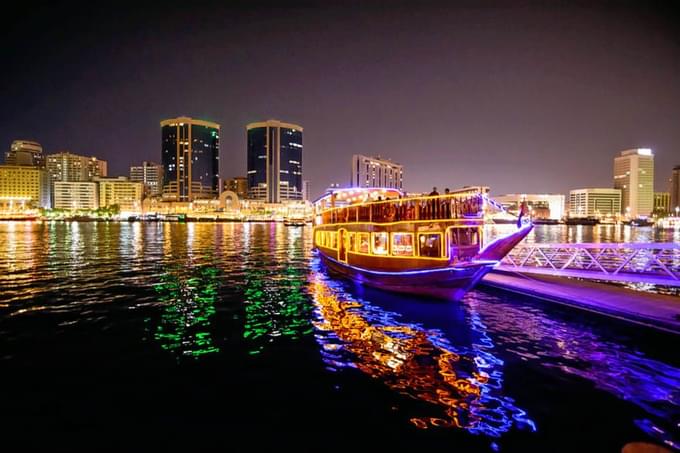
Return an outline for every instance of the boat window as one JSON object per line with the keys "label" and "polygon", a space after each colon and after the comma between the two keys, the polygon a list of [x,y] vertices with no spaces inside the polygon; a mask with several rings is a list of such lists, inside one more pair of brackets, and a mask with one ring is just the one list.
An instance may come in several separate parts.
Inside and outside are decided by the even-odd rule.
{"label": "boat window", "polygon": [[388,236],[389,236],[387,232],[381,232],[377,233],[372,233],[373,237],[373,253],[379,255],[384,255],[388,254]]}
{"label": "boat window", "polygon": [[438,233],[432,233],[428,234],[419,234],[419,248],[420,256],[431,257],[441,257],[441,235]]}
{"label": "boat window", "polygon": [[317,245],[321,245],[321,232],[317,231],[315,234],[315,241]]}
{"label": "boat window", "polygon": [[414,256],[413,241],[413,234],[409,233],[392,233],[392,254],[396,256]]}
{"label": "boat window", "polygon": [[478,233],[476,228],[456,228],[452,230],[451,240],[453,244],[460,246],[474,245],[478,244]]}
{"label": "boat window", "polygon": [[349,240],[349,251],[354,252],[356,252],[356,234],[350,232],[348,236]]}
{"label": "boat window", "polygon": [[337,240],[337,233],[335,232],[330,232],[330,248],[335,249],[339,248],[338,247]]}
{"label": "boat window", "polygon": [[359,248],[359,252],[361,253],[368,254],[369,252],[369,237],[368,233],[359,233],[358,235],[359,239],[358,242]]}

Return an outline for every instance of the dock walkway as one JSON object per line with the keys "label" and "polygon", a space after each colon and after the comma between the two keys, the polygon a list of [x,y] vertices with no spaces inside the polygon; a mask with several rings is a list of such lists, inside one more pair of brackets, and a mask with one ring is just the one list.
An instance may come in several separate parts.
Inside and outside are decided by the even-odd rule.
{"label": "dock walkway", "polygon": [[493,287],[591,311],[644,325],[649,327],[680,334],[680,297],[638,291],[603,283],[559,277],[520,274],[515,272],[493,271],[485,276],[481,283]]}

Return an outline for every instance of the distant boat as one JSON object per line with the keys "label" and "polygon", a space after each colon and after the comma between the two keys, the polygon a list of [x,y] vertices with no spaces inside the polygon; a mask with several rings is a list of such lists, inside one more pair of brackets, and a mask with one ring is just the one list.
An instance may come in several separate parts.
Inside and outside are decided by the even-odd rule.
{"label": "distant boat", "polygon": [[637,218],[630,221],[624,223],[631,226],[642,227],[654,226],[654,222],[650,219]]}
{"label": "distant boat", "polygon": [[565,224],[570,225],[595,225],[599,224],[599,219],[590,217],[586,218],[568,218],[565,220]]}
{"label": "distant boat", "polygon": [[287,217],[285,218],[284,219],[284,225],[289,226],[304,226],[306,225],[306,221],[304,218],[300,217]]}
{"label": "distant boat", "polygon": [[38,216],[35,214],[0,214],[0,221],[33,221],[38,220]]}
{"label": "distant boat", "polygon": [[483,197],[481,193],[403,198],[399,190],[378,188],[354,189],[338,190],[317,201],[317,220],[314,229],[314,244],[326,266],[341,275],[366,285],[389,291],[425,295],[459,301],[483,276],[494,268],[507,253],[531,231],[534,225],[528,224],[507,235],[488,243],[483,242]]}
{"label": "distant boat", "polygon": [[560,220],[556,219],[534,219],[533,218],[532,223],[538,225],[538,224],[551,225],[556,225],[562,223]]}

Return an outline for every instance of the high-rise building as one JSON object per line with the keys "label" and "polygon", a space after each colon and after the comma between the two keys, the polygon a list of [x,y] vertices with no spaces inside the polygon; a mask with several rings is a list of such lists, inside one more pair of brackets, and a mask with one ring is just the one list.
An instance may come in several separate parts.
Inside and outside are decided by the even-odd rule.
{"label": "high-rise building", "polygon": [[303,200],[306,201],[312,201],[311,196],[311,182],[308,180],[304,180],[303,183],[303,191],[302,189],[303,195]]}
{"label": "high-rise building", "polygon": [[680,165],[676,165],[673,169],[671,181],[671,209],[673,213],[677,215],[680,210],[675,208],[680,208]]}
{"label": "high-rise building", "polygon": [[121,212],[137,212],[141,210],[144,187],[144,183],[131,181],[126,177],[123,176],[115,178],[97,178],[94,180],[98,183],[99,207],[108,207],[114,205],[118,205]]}
{"label": "high-rise building", "polygon": [[47,168],[51,183],[59,181],[68,182],[90,181],[96,177],[103,177],[107,176],[107,162],[93,157],[88,157],[67,152],[62,152],[53,154],[47,156]]}
{"label": "high-rise building", "polygon": [[302,200],[302,153],[303,149],[302,138],[303,130],[301,126],[272,119],[262,122],[247,124],[247,152],[248,188],[249,198],[261,200],[271,203],[277,203],[290,200]]}
{"label": "high-rise building", "polygon": [[49,188],[53,206],[56,207],[55,190],[55,182],[87,182],[91,181],[96,177],[103,177],[107,176],[107,162],[96,158],[79,155],[66,151],[53,154],[47,156],[47,170],[49,182]]}
{"label": "high-rise building", "polygon": [[654,201],[653,214],[660,216],[665,216],[671,213],[671,198],[669,192],[654,192]]}
{"label": "high-rise building", "polygon": [[134,182],[141,182],[144,186],[144,196],[160,196],[163,191],[163,166],[153,162],[143,161],[141,166],[134,166],[130,167],[130,180]]}
{"label": "high-rise building", "polygon": [[621,204],[621,213],[631,218],[650,216],[653,210],[654,186],[654,156],[651,149],[640,148],[622,151],[620,156],[614,158],[614,187],[621,190],[622,195]]}
{"label": "high-rise building", "polygon": [[5,160],[5,165],[12,165],[33,166],[45,168],[45,161],[42,146],[37,142],[25,140],[16,140],[12,142],[10,150],[6,153]]}
{"label": "high-rise building", "polygon": [[220,125],[216,123],[187,117],[178,117],[161,121],[162,150],[161,155],[164,172],[164,181],[163,198],[175,201],[192,201],[196,199],[207,199],[214,198],[218,195],[219,185],[219,141]]}
{"label": "high-rise building", "polygon": [[352,173],[351,187],[379,187],[403,189],[403,166],[394,162],[377,157],[371,157],[355,154],[352,159]]}
{"label": "high-rise building", "polygon": [[569,200],[569,217],[576,218],[590,218],[617,217],[621,212],[621,189],[599,188],[584,188],[570,191]]}
{"label": "high-rise building", "polygon": [[35,166],[11,165],[0,165],[0,210],[7,211],[40,208],[38,207],[50,208],[49,184],[46,171],[42,168]]}
{"label": "high-rise building", "polygon": [[76,182],[68,182],[56,181],[54,184],[54,207],[58,209],[67,209],[71,210],[80,209],[96,209],[99,207],[98,198],[98,184],[95,182],[82,181]]}
{"label": "high-rise building", "polygon": [[239,199],[243,199],[247,198],[248,194],[248,185],[246,177],[234,177],[225,181],[224,188],[226,190],[236,193]]}

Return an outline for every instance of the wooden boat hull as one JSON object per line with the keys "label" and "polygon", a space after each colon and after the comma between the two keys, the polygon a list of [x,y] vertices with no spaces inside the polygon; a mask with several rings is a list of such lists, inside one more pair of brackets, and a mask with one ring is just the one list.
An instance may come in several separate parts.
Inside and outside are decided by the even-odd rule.
{"label": "wooden boat hull", "polygon": [[319,251],[322,261],[330,271],[334,272],[344,277],[365,285],[383,290],[456,301],[460,300],[478,281],[496,265],[499,261],[475,261],[456,266],[424,270],[399,272],[375,271],[348,265],[326,255]]}

